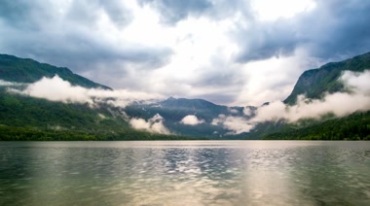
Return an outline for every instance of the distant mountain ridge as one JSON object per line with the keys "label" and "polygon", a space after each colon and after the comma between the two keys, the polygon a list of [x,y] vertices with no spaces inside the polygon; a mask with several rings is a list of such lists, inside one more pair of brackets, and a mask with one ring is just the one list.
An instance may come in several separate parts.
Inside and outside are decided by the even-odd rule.
{"label": "distant mountain ridge", "polygon": [[[320,120],[309,120],[302,124],[291,124],[283,120],[258,123],[251,131],[243,130],[237,133],[225,123],[219,123],[231,117],[229,124],[236,119],[244,123],[251,118],[258,112],[258,108],[250,106],[236,107],[229,107],[212,103],[202,99],[170,98],[149,103],[145,101],[134,102],[124,107],[116,107],[103,100],[96,107],[92,107],[87,104],[54,102],[13,93],[7,91],[6,87],[0,85],[0,138],[11,140],[14,135],[22,137],[17,139],[30,139],[41,134],[50,139],[56,136],[64,140],[69,138],[63,138],[63,134],[67,132],[73,138],[81,140],[97,140],[118,139],[122,140],[149,139],[175,139],[179,136],[198,137],[206,137],[212,139],[257,139],[265,137],[269,139],[284,139],[285,136],[294,139],[291,134],[299,135],[299,139],[344,139],[349,135],[353,135],[358,139],[370,137],[362,135],[369,133],[369,112],[356,114],[336,120],[333,116],[328,119]],[[298,80],[292,92],[283,103],[291,105],[295,103],[298,95],[303,94],[312,99],[320,99],[326,92],[333,93],[345,89],[339,79],[344,70],[360,72],[370,68],[370,52],[347,60],[335,63],[329,63],[317,69],[309,70],[303,73]],[[31,59],[24,59],[9,55],[0,55],[0,79],[5,81],[30,83],[38,81],[43,77],[52,78],[55,74],[74,85],[78,85],[87,88],[94,88],[111,89],[108,87],[91,81],[72,72],[66,68],[40,63]],[[151,119],[158,115],[163,118],[163,125],[171,131],[172,136],[162,136],[155,134],[138,132],[131,128],[131,119],[141,119],[140,123],[149,124]],[[195,124],[187,124],[183,119],[189,116],[198,118]],[[51,131],[52,137],[48,136],[49,132],[44,133],[43,131]],[[340,125],[336,127],[336,122],[340,122]],[[268,102],[262,106],[269,106]]]}
{"label": "distant mountain ridge", "polygon": [[[215,104],[211,102],[201,99],[196,99],[176,98],[170,97],[168,99],[154,103],[147,104],[143,103],[137,103],[129,105],[123,109],[130,117],[148,119],[159,113],[165,120],[164,125],[172,131],[178,134],[183,135],[203,136],[205,137],[218,138],[221,136],[231,136],[227,135],[230,131],[218,125],[212,124],[212,121],[221,115],[243,117],[244,115],[243,111],[245,107],[229,107]],[[203,123],[195,125],[188,125],[181,123],[182,119],[189,115],[196,116]],[[253,111],[255,107],[247,107]]]}
{"label": "distant mountain ridge", "polygon": [[324,65],[319,68],[305,71],[299,78],[295,85],[293,90],[289,96],[283,102],[289,104],[293,104],[296,102],[298,95],[304,95],[308,98],[313,99],[317,99],[322,97],[325,92],[334,93],[343,90],[343,85],[338,79],[344,70],[350,71],[361,72],[365,70],[370,69],[370,52],[364,54],[356,56],[352,58],[338,62],[332,62]]}
{"label": "distant mountain ridge", "polygon": [[67,68],[63,67],[57,67],[49,64],[41,63],[32,59],[20,58],[15,56],[4,54],[0,54],[0,79],[13,82],[31,83],[35,82],[39,80],[43,77],[48,77],[50,78],[57,75],[63,79],[70,82],[71,84],[80,86],[88,88],[99,88],[112,90],[107,86],[96,83],[90,80],[79,75],[75,74]]}

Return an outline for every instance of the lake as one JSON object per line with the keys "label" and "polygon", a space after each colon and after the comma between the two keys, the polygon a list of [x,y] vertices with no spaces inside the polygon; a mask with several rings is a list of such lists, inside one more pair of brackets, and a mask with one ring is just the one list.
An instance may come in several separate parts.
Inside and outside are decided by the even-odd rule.
{"label": "lake", "polygon": [[0,142],[0,205],[69,205],[135,205],[150,206],[173,205],[330,205],[370,205],[370,142],[275,141],[156,141],[154,142]]}

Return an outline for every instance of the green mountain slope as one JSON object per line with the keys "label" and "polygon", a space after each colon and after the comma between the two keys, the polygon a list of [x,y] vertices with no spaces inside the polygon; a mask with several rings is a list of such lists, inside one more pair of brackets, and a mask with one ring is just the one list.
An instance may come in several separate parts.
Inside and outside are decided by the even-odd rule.
{"label": "green mountain slope", "polygon": [[340,91],[343,89],[343,85],[338,79],[344,70],[360,72],[370,68],[370,52],[362,55],[357,56],[350,59],[339,62],[329,63],[317,69],[308,70],[303,73],[299,78],[292,92],[283,102],[289,104],[293,104],[297,101],[297,96],[304,94],[307,98],[316,99],[321,98],[324,93],[327,92],[332,93]]}
{"label": "green mountain slope", "polygon": [[35,82],[39,80],[43,77],[48,77],[50,78],[56,75],[67,81],[68,81],[74,85],[77,85],[88,88],[97,88],[110,89],[109,87],[96,83],[92,81],[81,76],[75,74],[67,68],[61,67],[57,67],[47,64],[38,62],[34,60],[30,59],[19,58],[11,55],[0,54],[0,79],[12,82],[17,82],[30,83]]}
{"label": "green mountain slope", "polygon": [[316,122],[303,127],[298,124],[294,125],[287,125],[283,128],[281,128],[280,132],[276,132],[264,135],[262,139],[278,140],[276,139],[285,140],[370,140],[370,111],[362,113],[357,113],[341,118],[336,118],[324,121]]}
{"label": "green mountain slope", "polygon": [[127,123],[123,118],[113,114],[113,113],[118,114],[118,111],[111,111],[115,108],[101,107],[93,108],[85,104],[67,104],[59,102],[52,102],[42,99],[34,98],[15,94],[11,94],[5,91],[5,88],[0,88],[0,124],[5,125],[20,127],[26,126],[31,127],[36,127],[42,129],[82,130],[107,130],[128,127]]}
{"label": "green mountain slope", "polygon": [[[176,137],[167,135],[153,134],[145,132],[133,130],[129,125],[125,115],[120,108],[114,107],[108,104],[100,103],[93,106],[86,104],[54,102],[43,99],[36,98],[9,92],[7,86],[0,86],[0,140],[125,140],[188,139],[184,137]],[[52,77],[56,75],[69,82],[73,85],[77,85],[88,88],[94,88],[111,89],[108,87],[94,82],[73,73],[69,69],[57,67],[47,64],[40,63],[31,59],[24,59],[9,55],[0,55],[0,79],[11,82],[28,83],[36,82],[43,77]]]}
{"label": "green mountain slope", "polygon": [[[366,112],[359,112],[346,117],[338,118],[332,115],[328,114],[325,119],[318,120],[308,119],[300,121],[297,123],[285,123],[280,121],[279,123],[265,123],[258,125],[257,129],[260,129],[251,136],[256,135],[265,139],[287,139],[320,140],[343,140],[347,139],[358,140],[370,140],[370,111]],[[296,103],[297,96],[303,94],[312,99],[319,99],[327,92],[332,93],[340,91],[344,91],[344,86],[339,79],[343,71],[352,71],[361,72],[370,69],[370,53],[366,53],[340,62],[329,63],[317,69],[309,70],[303,73],[300,77],[292,92],[284,102],[287,104],[292,105]]]}

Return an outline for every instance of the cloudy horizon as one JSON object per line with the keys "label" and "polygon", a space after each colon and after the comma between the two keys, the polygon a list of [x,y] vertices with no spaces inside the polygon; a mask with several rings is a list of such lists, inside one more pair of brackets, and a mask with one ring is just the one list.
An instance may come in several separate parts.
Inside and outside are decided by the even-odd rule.
{"label": "cloudy horizon", "polygon": [[305,70],[315,68],[327,62],[341,60],[370,51],[370,28],[367,23],[370,18],[370,1],[350,0],[304,0],[300,1],[288,0],[273,1],[265,0],[239,0],[231,2],[224,0],[190,0],[186,1],[152,0],[125,1],[113,0],[108,1],[94,0],[67,1],[63,0],[47,1],[5,0],[0,7],[0,52],[33,59],[55,65],[68,67],[74,72],[118,90],[123,89],[131,94],[135,93],[156,94],[166,97],[202,98],[219,104],[232,105],[260,105],[264,102],[280,101],[288,96],[301,73]]}

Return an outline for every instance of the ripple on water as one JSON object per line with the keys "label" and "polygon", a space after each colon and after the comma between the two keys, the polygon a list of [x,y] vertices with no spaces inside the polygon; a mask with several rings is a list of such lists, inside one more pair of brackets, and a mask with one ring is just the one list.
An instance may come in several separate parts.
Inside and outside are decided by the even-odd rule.
{"label": "ripple on water", "polygon": [[370,144],[366,142],[266,142],[234,142],[133,142],[111,142],[41,143],[20,143],[22,147],[15,143],[1,145],[0,156],[0,205],[14,204],[19,205],[44,205],[49,203],[55,205],[345,205],[366,205],[370,200]]}

